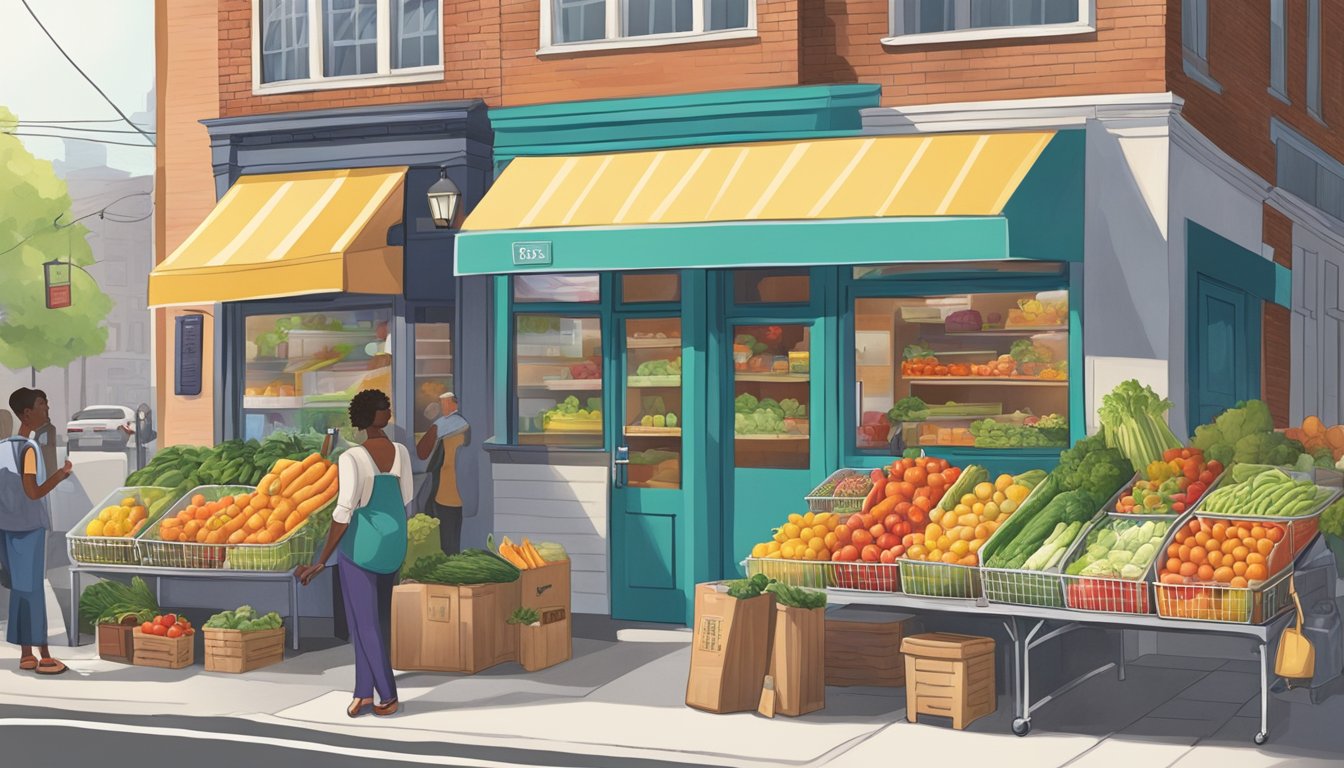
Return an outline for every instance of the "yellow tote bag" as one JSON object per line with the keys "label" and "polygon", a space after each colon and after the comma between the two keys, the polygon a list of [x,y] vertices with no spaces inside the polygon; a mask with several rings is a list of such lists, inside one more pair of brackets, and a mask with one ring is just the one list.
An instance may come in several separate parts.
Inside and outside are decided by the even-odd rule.
{"label": "yellow tote bag", "polygon": [[1278,648],[1275,666],[1276,675],[1289,679],[1311,679],[1314,675],[1314,648],[1302,632],[1303,613],[1295,586],[1295,581],[1290,576],[1290,589],[1297,611],[1297,626],[1286,628],[1282,634]]}

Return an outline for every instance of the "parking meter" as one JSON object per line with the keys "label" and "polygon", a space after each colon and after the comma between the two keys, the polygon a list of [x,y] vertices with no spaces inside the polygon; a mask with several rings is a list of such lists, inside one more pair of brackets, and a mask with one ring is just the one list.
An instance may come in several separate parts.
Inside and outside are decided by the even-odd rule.
{"label": "parking meter", "polygon": [[141,403],[137,408],[135,413],[136,421],[136,450],[137,470],[145,467],[147,459],[147,444],[155,439],[157,435],[153,425],[152,411],[147,404]]}

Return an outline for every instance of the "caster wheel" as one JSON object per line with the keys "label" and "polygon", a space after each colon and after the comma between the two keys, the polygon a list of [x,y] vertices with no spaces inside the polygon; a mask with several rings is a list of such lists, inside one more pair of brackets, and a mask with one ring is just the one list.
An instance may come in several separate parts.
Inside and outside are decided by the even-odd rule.
{"label": "caster wheel", "polygon": [[1257,745],[1262,745],[1266,743],[1268,736],[1267,732],[1260,732],[1254,735],[1254,743]]}
{"label": "caster wheel", "polygon": [[[1031,731],[1031,724],[1029,720],[1019,718],[1014,720],[1012,724],[1012,730],[1014,734],[1020,737],[1025,736]],[[1264,742],[1256,742],[1260,744]]]}

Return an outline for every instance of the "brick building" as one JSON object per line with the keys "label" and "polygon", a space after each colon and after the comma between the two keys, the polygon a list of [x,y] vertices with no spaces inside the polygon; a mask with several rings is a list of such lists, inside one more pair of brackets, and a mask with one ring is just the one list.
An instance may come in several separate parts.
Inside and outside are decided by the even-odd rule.
{"label": "brick building", "polygon": [[[1073,438],[1091,430],[1101,394],[1135,376],[1171,398],[1177,435],[1246,397],[1264,397],[1281,426],[1313,413],[1340,422],[1340,269],[1344,262],[1344,88],[1344,46],[1331,45],[1330,30],[1344,27],[1344,9],[1318,0],[1043,0],[1032,2],[873,0],[205,0],[160,5],[160,249],[160,282],[185,284],[250,248],[216,222],[272,216],[304,184],[314,191],[289,213],[307,229],[261,242],[262,262],[235,264],[258,286],[213,302],[207,290],[159,298],[159,382],[165,434],[186,441],[337,424],[310,401],[306,385],[336,396],[359,376],[294,375],[274,347],[286,332],[289,359],[334,316],[367,337],[369,371],[389,354],[396,418],[411,439],[423,429],[436,389],[455,388],[477,435],[458,471],[473,488],[464,535],[477,543],[487,532],[548,534],[574,552],[576,609],[683,622],[691,583],[735,571],[743,552],[835,466],[875,466],[902,441],[954,459],[1008,469],[1048,464],[1058,447],[977,454],[965,429],[925,436],[866,433],[900,397],[916,394],[1067,417]],[[895,363],[909,348],[951,343],[912,319],[969,310],[982,317],[981,347],[951,344],[950,354],[1006,353],[1013,334],[993,317],[1064,297],[1070,309],[1032,343],[1048,349],[1056,384],[998,390],[905,381]],[[281,272],[324,215],[302,213],[345,196],[352,168],[388,181],[390,192],[358,209],[349,241],[393,266],[372,276],[346,246],[342,275],[306,285]],[[175,393],[173,314],[206,312],[201,393]],[[736,428],[734,410],[743,395],[808,406],[772,446]],[[658,361],[659,339],[683,338],[676,386],[620,381],[610,371]],[[440,167],[461,191],[466,220],[435,227],[424,198]],[[565,395],[598,425],[558,436]],[[323,318],[295,336],[271,324],[289,313]],[[742,335],[764,344],[791,345],[734,359]],[[648,427],[653,410],[673,411],[682,427]],[[761,380],[782,359],[790,379]]]}

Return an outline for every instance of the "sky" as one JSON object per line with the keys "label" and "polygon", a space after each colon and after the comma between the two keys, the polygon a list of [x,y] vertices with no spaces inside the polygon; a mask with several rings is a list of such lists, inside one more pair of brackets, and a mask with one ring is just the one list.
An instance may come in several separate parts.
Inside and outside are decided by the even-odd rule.
{"label": "sky", "polygon": [[[155,80],[153,0],[26,0],[29,6],[69,55],[128,117],[151,110],[152,104],[146,105]],[[76,120],[120,120],[116,112],[61,55],[18,0],[0,0],[0,104],[18,115],[20,122]],[[107,165],[137,174],[152,174],[154,169],[153,147],[139,148],[107,145]],[[23,137],[24,145],[37,156],[52,160],[64,160],[66,149],[61,139]],[[62,133],[144,144],[144,138],[135,133],[93,133],[68,131]],[[69,123],[72,127],[133,131],[125,122]],[[60,131],[32,127],[23,132],[56,133]],[[153,123],[141,126],[153,134]]]}

